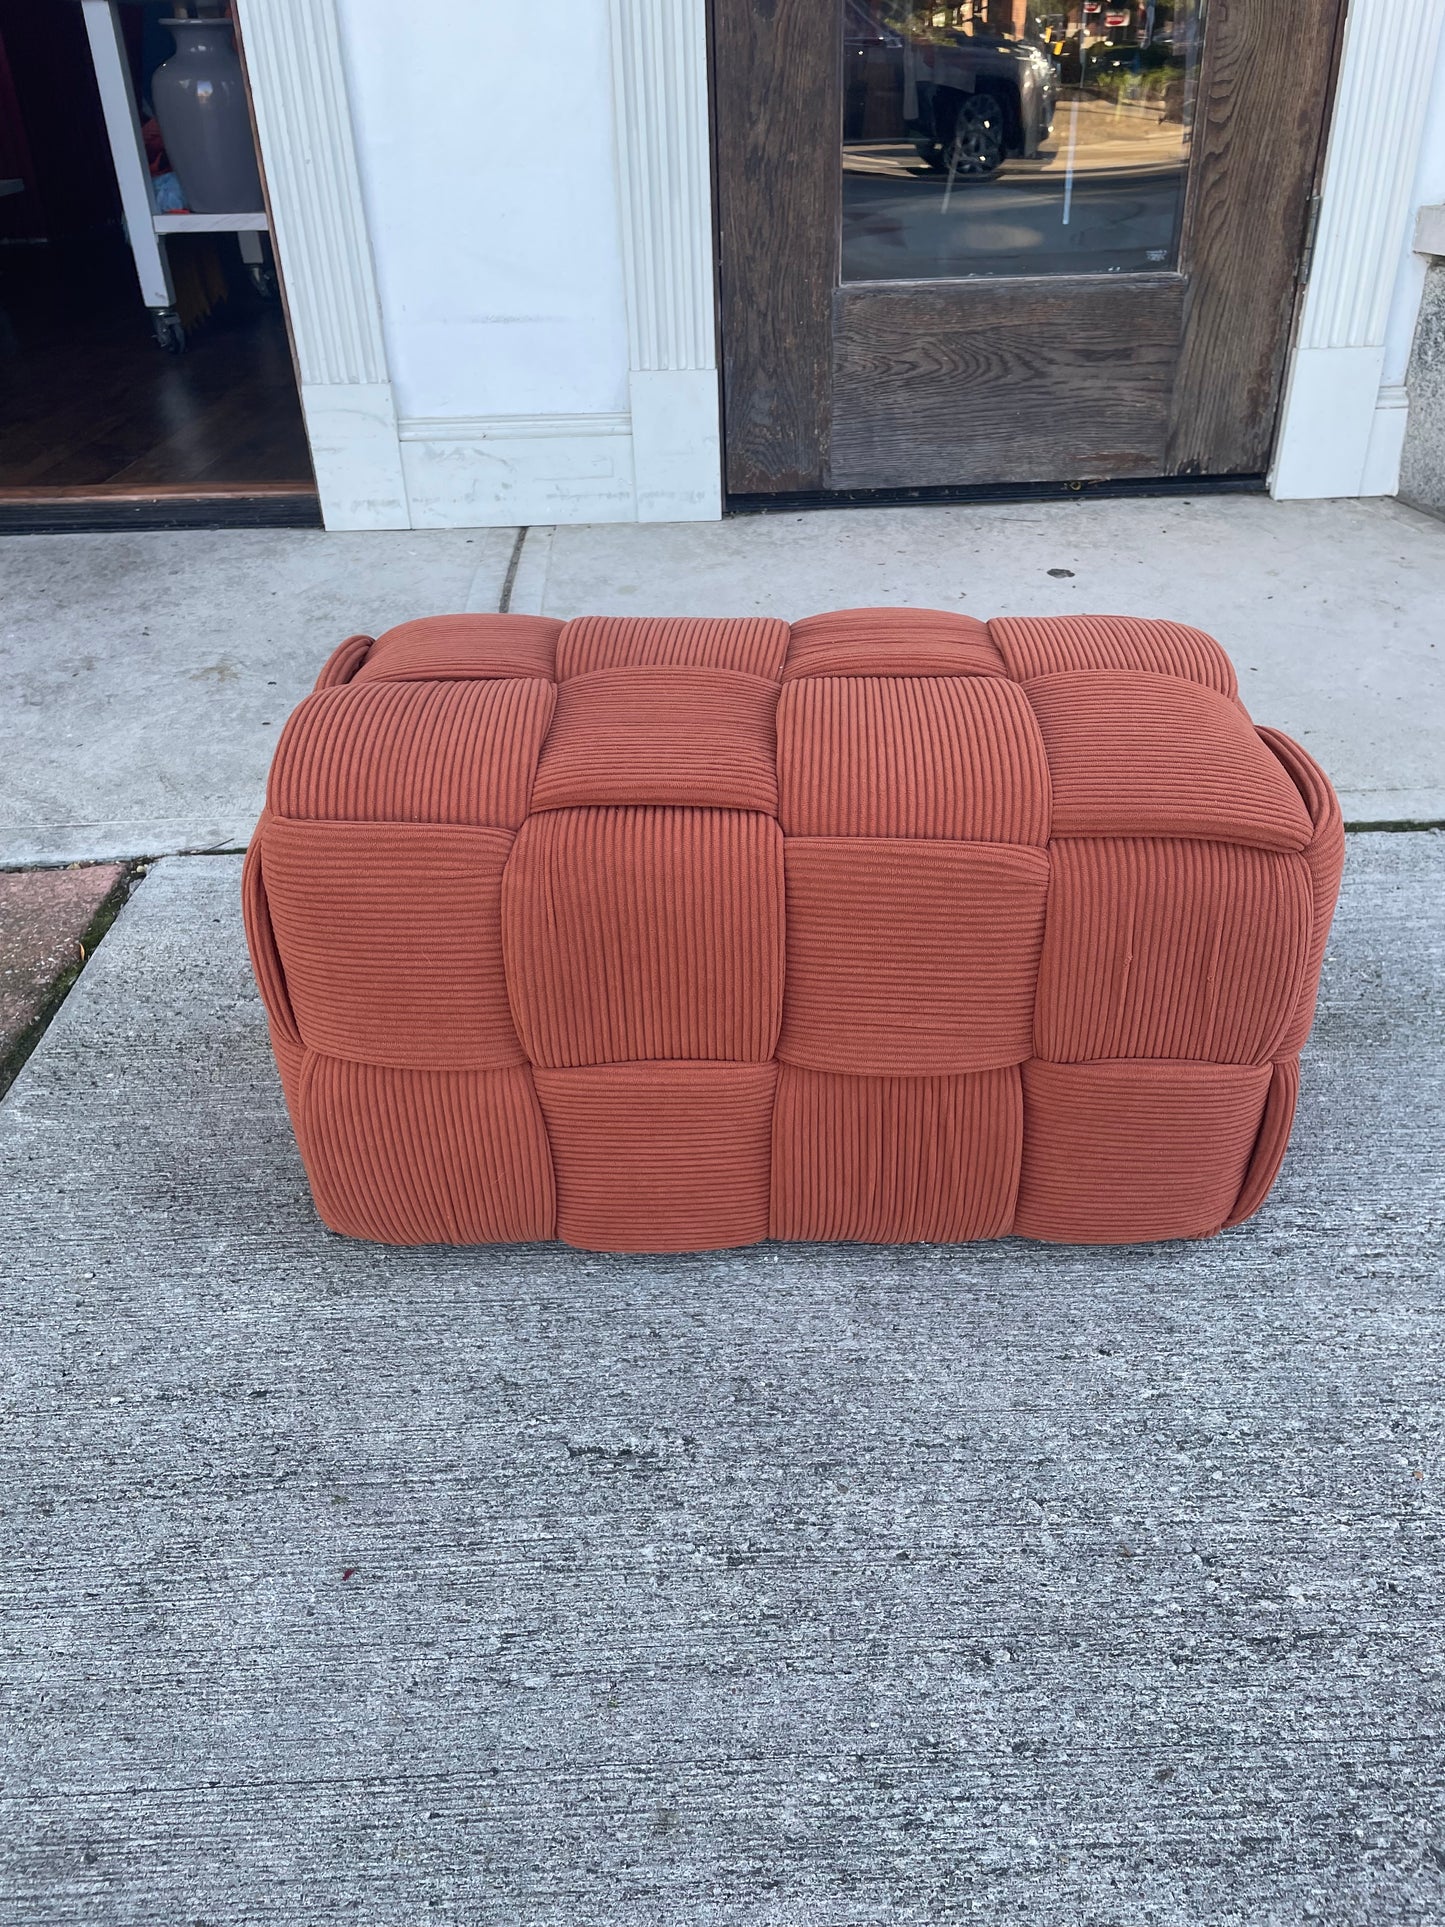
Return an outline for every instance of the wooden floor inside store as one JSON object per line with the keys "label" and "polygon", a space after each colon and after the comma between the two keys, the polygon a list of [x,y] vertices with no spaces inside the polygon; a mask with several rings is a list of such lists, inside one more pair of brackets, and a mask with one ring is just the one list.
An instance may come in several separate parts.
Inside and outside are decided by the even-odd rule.
{"label": "wooden floor inside store", "polygon": [[0,493],[58,488],[142,491],[153,488],[311,487],[313,478],[280,301],[257,294],[238,261],[233,236],[182,237],[193,255],[171,245],[179,305],[195,318],[183,353],[170,355],[156,344],[124,241],[117,231],[106,231],[61,244],[4,246],[0,251]]}

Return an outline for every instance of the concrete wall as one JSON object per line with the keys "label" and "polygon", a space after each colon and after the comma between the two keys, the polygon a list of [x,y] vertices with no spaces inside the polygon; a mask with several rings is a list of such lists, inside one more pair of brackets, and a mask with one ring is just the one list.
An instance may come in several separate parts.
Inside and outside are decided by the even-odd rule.
{"label": "concrete wall", "polygon": [[[1423,464],[1433,458],[1437,477],[1445,470],[1445,371],[1440,359],[1445,287],[1439,263],[1434,264],[1414,246],[1418,210],[1445,202],[1445,39],[1442,35],[1417,163],[1407,234],[1399,256],[1386,333],[1380,401],[1396,415],[1383,436],[1377,432],[1373,472],[1367,473],[1364,493],[1402,493],[1425,502]],[[1435,493],[1432,506],[1445,506],[1445,494]]]}
{"label": "concrete wall", "polygon": [[1408,418],[1401,465],[1399,492],[1404,499],[1438,512],[1445,512],[1445,259],[1431,259],[1425,279],[1407,378]]}

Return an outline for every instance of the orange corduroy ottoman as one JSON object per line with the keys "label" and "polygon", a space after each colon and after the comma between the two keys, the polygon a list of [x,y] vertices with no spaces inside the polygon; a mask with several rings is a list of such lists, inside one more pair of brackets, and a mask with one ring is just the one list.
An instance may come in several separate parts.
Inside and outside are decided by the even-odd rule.
{"label": "orange corduroy ottoman", "polygon": [[644,1252],[727,1247],[762,1239],[1132,1241],[1205,1235],[1251,1215],[1266,1197],[1284,1155],[1343,856],[1342,820],[1328,779],[1298,746],[1248,719],[1227,656],[1207,635],[1169,622],[1107,617],[976,620],[941,612],[855,609],[800,621],[448,616],[342,643],[284,730],[244,877],[248,936],[293,1123],[321,1217],[336,1231],[395,1243],[560,1239],[590,1249]]}

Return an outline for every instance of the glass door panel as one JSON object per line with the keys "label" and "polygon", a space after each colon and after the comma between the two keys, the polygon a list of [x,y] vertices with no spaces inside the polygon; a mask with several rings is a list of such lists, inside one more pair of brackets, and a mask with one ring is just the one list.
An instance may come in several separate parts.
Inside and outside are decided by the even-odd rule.
{"label": "glass door panel", "polygon": [[1040,275],[1161,273],[1176,270],[1202,38],[1204,0],[1143,0],[1122,6],[1087,0],[1041,9],[1012,0],[843,0],[842,279],[845,283]]}

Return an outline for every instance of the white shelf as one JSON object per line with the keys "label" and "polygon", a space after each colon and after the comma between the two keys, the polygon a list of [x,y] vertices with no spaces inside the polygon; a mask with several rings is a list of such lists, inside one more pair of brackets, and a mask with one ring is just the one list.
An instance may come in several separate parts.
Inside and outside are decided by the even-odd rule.
{"label": "white shelf", "polygon": [[246,232],[264,232],[269,228],[265,211],[204,214],[189,212],[156,213],[153,218],[154,231],[158,234]]}

